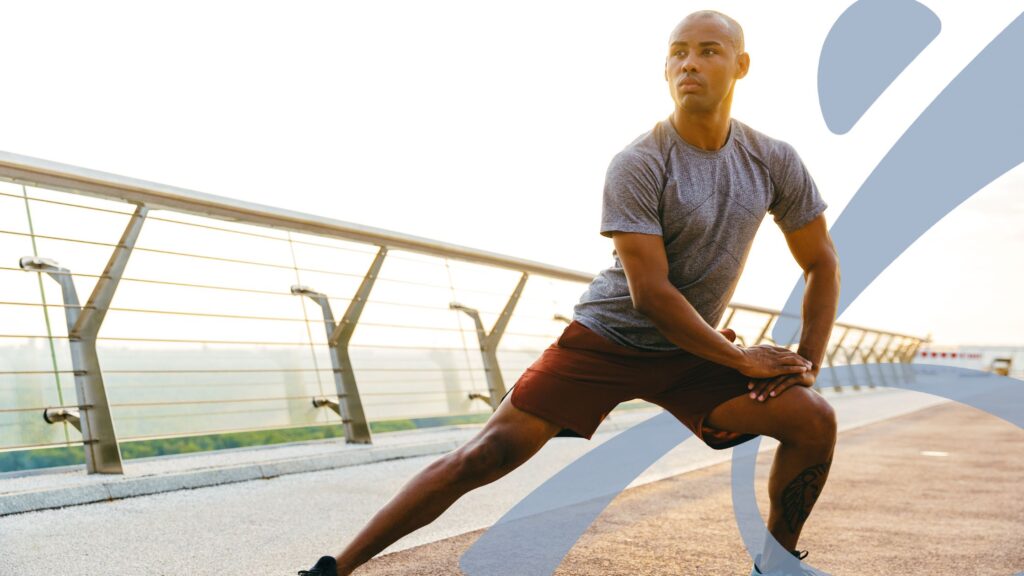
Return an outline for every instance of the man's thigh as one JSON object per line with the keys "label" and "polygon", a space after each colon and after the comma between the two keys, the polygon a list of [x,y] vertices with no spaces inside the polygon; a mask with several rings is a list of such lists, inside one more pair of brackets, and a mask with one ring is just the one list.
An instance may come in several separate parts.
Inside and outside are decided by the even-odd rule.
{"label": "man's thigh", "polygon": [[750,440],[757,435],[737,430],[728,430],[711,425],[708,417],[714,410],[727,403],[746,396],[749,378],[731,368],[692,356],[688,359],[684,357],[662,368],[672,375],[669,386],[656,394],[640,396],[645,400],[665,408],[692,431],[698,438],[714,449],[725,449]]}
{"label": "man's thigh", "polygon": [[511,395],[505,395],[498,408],[471,442],[488,442],[497,443],[504,450],[506,460],[517,464],[524,462],[543,447],[549,439],[555,436],[563,427],[543,418],[516,408],[511,402]]}
{"label": "man's thigh", "polygon": [[707,425],[719,429],[742,433],[769,436],[780,440],[795,429],[812,425],[816,422],[826,421],[834,417],[832,407],[821,395],[809,388],[796,386],[786,390],[782,395],[762,401],[751,399],[749,395],[737,396],[721,404],[711,411],[706,420]]}

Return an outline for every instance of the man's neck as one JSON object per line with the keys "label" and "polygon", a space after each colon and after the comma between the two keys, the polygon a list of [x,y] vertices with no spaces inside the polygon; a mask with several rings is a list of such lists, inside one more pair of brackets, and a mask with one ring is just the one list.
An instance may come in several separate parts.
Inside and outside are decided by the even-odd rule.
{"label": "man's neck", "polygon": [[698,148],[710,151],[716,151],[722,148],[728,139],[730,127],[730,118],[729,111],[721,109],[713,113],[691,114],[678,107],[674,111],[671,121],[678,135],[686,142]]}

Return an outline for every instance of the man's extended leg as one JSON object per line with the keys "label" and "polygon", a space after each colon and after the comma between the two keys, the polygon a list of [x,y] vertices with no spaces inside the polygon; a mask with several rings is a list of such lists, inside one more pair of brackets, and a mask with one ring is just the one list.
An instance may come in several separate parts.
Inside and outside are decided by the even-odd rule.
{"label": "man's extended leg", "polygon": [[716,407],[707,418],[707,426],[730,431],[767,435],[780,441],[771,470],[768,488],[771,504],[767,529],[786,550],[795,550],[801,530],[826,481],[831,463],[836,437],[836,423],[833,408],[819,394],[805,387],[792,387],[781,395],[762,402],[743,396],[734,398]]}
{"label": "man's extended leg", "polygon": [[433,462],[408,482],[368,523],[337,558],[339,576],[346,575],[403,536],[433,521],[465,493],[499,479],[529,459],[552,437],[560,431],[561,427],[516,408],[510,403],[510,393],[478,434],[463,446]]}

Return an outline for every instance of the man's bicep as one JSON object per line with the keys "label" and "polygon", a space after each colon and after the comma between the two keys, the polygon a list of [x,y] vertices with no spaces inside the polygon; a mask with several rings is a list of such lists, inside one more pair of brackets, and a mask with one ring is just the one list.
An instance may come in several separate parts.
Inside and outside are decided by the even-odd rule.
{"label": "man's bicep", "polygon": [[655,171],[657,167],[650,159],[630,151],[623,151],[614,157],[607,171],[604,188],[600,234],[610,238],[614,232],[625,232],[658,235],[662,234],[659,205],[661,192],[660,177]]}
{"label": "man's bicep", "polygon": [[634,308],[639,309],[645,307],[656,293],[668,280],[668,264],[662,236],[649,234],[618,232],[613,232],[613,243],[624,270]]}
{"label": "man's bicep", "polygon": [[769,210],[780,229],[787,234],[804,227],[813,219],[823,213],[827,206],[820,194],[813,179],[792,145],[780,142],[770,160],[770,167],[773,186],[773,197]]}
{"label": "man's bicep", "polygon": [[786,240],[793,257],[803,270],[807,271],[818,265],[838,265],[838,257],[827,228],[827,224],[824,215],[819,215],[803,226],[798,229],[785,233]]}

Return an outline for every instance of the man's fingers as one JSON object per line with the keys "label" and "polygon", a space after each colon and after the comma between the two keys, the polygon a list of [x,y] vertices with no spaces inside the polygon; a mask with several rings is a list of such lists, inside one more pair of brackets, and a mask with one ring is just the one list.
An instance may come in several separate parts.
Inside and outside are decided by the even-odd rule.
{"label": "man's fingers", "polygon": [[783,357],[793,362],[810,366],[811,362],[810,361],[796,353],[790,353]]}
{"label": "man's fingers", "polygon": [[804,364],[799,365],[787,365],[779,366],[778,370],[781,373],[788,374],[801,374],[807,372],[810,368]]}
{"label": "man's fingers", "polygon": [[777,347],[771,350],[776,356],[778,363],[783,364],[797,364],[809,367],[811,366],[810,361],[798,354],[787,349]]}
{"label": "man's fingers", "polygon": [[735,342],[736,338],[736,334],[734,330],[726,328],[718,331],[731,342]]}
{"label": "man's fingers", "polygon": [[774,383],[781,381],[782,377],[775,377],[754,382],[754,387],[749,395],[753,400],[762,401],[765,399],[767,391]]}
{"label": "man's fingers", "polygon": [[795,385],[795,382],[791,381],[786,381],[781,383],[766,391],[767,392],[766,397],[776,397],[782,394],[786,390]]}

